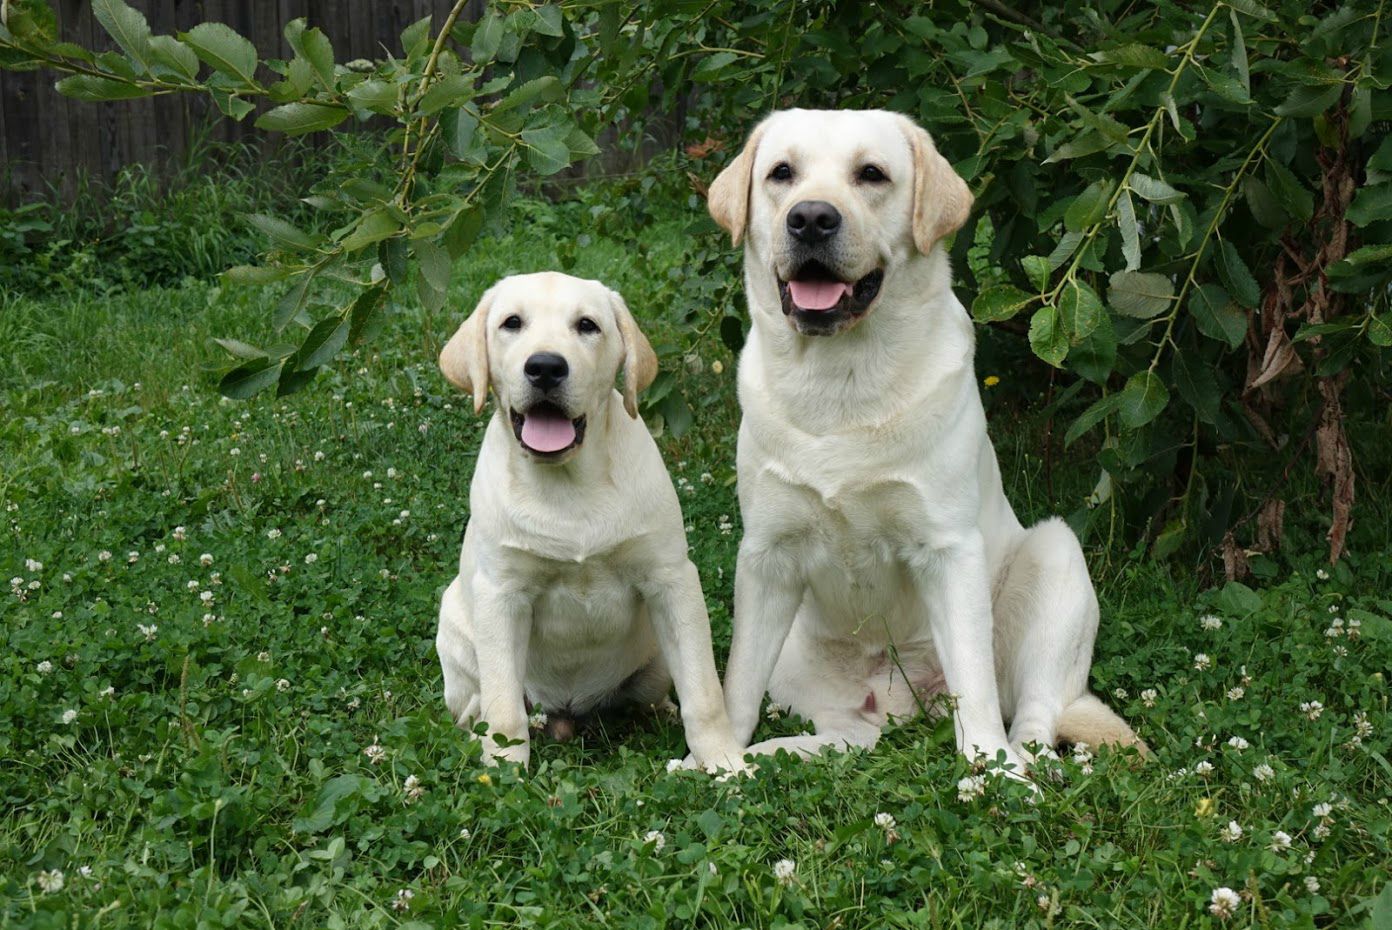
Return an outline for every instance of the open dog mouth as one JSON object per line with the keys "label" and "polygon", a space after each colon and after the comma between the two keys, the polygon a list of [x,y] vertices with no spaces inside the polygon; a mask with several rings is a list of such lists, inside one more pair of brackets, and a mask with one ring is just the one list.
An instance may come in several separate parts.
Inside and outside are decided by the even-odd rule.
{"label": "open dog mouth", "polygon": [[863,316],[878,295],[884,279],[884,270],[877,269],[853,282],[843,281],[821,262],[810,260],[802,264],[789,280],[778,279],[783,312],[787,316],[791,315],[799,330],[814,334],[838,331]]}
{"label": "open dog mouth", "polygon": [[523,448],[543,458],[559,458],[562,453],[579,446],[583,442],[586,424],[586,416],[571,418],[557,405],[547,401],[543,401],[534,405],[524,413],[511,408],[510,416],[514,433]]}

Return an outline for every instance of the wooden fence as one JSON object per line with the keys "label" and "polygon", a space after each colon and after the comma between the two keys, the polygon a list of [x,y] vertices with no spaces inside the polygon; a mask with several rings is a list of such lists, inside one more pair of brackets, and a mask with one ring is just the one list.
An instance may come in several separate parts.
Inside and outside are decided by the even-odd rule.
{"label": "wooden fence", "polygon": [[[75,102],[58,94],[53,87],[58,75],[44,70],[32,72],[0,72],[0,202],[22,202],[55,189],[69,196],[80,173],[109,182],[122,166],[138,162],[162,169],[181,158],[192,132],[205,124],[212,139],[232,141],[262,138],[249,115],[243,123],[221,117],[207,95],[181,94],[106,103]],[[253,41],[262,57],[292,57],[282,34],[283,24],[301,15],[329,35],[338,61],[381,57],[384,50],[400,55],[400,33],[409,24],[431,14],[441,23],[453,4],[447,0],[131,0],[148,18],[153,33],[170,34],[207,21],[222,21]],[[91,14],[89,0],[50,0],[59,18],[61,38],[101,52],[116,47]],[[482,14],[486,0],[471,0],[463,16],[473,20]]]}

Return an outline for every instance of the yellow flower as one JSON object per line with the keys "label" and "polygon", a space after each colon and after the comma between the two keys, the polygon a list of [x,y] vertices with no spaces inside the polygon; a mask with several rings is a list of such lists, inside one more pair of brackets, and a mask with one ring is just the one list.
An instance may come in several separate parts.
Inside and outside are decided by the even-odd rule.
{"label": "yellow flower", "polygon": [[723,363],[718,359],[711,362],[711,370],[715,375],[719,375],[723,373]]}
{"label": "yellow flower", "polygon": [[492,784],[492,780],[491,775],[487,773],[482,773],[477,778],[477,782],[486,786]]}
{"label": "yellow flower", "polygon": [[1000,383],[1000,378],[994,375],[990,375],[985,378],[983,382],[985,387],[989,388],[995,386]]}
{"label": "yellow flower", "polygon": [[1195,817],[1207,817],[1212,815],[1216,804],[1212,798],[1205,797],[1200,799],[1195,809]]}

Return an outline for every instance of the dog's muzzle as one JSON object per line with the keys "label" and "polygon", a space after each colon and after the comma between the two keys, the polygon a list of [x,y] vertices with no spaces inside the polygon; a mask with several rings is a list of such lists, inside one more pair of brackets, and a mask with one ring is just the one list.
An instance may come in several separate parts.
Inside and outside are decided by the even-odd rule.
{"label": "dog's muzzle", "polygon": [[851,327],[868,311],[879,293],[884,279],[884,269],[877,269],[853,281],[847,281],[818,260],[803,261],[788,280],[779,277],[778,282],[783,313],[798,332],[808,335],[833,335]]}
{"label": "dog's muzzle", "polygon": [[586,416],[572,417],[557,404],[544,400],[530,406],[525,412],[510,408],[510,418],[515,436],[523,449],[544,461],[558,461],[569,451],[580,446],[585,438]]}

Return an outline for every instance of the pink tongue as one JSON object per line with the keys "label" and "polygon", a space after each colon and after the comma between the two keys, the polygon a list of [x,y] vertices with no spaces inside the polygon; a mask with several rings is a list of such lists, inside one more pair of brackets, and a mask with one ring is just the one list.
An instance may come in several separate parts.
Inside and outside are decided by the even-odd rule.
{"label": "pink tongue", "polygon": [[571,420],[559,414],[550,412],[535,412],[525,415],[521,433],[522,441],[530,448],[536,451],[546,453],[559,451],[569,446],[575,441],[576,431]]}
{"label": "pink tongue", "polygon": [[851,286],[842,282],[814,281],[789,281],[788,284],[793,303],[799,308],[806,310],[819,311],[831,309],[839,302],[843,294],[850,294]]}

